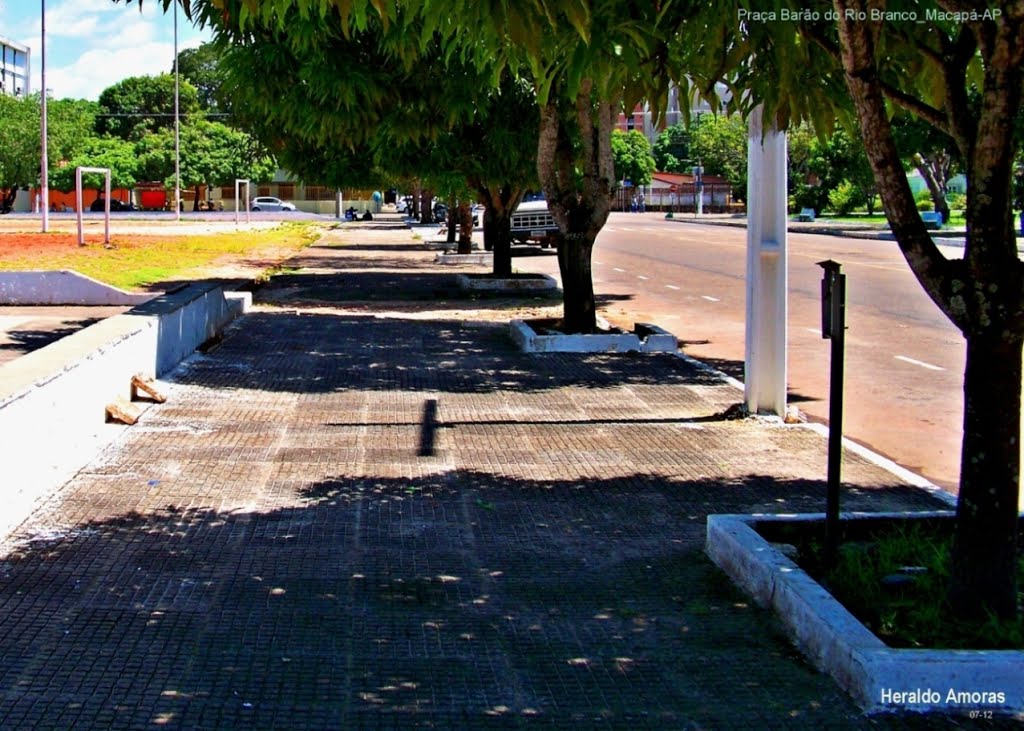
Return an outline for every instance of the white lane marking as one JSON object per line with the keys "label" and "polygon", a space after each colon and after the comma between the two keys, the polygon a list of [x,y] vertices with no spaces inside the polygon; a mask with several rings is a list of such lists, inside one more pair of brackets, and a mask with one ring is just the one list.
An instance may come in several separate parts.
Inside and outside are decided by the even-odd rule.
{"label": "white lane marking", "polygon": [[945,368],[900,355],[897,355],[893,358],[912,364],[917,365],[924,368],[937,371],[942,371],[946,370]]}
{"label": "white lane marking", "polygon": [[616,272],[622,273],[625,273],[625,270],[620,268],[614,268],[612,269]]}
{"label": "white lane marking", "polygon": [[809,332],[818,335],[822,334],[820,329],[810,328],[804,328]]}
{"label": "white lane marking", "polygon": [[666,287],[672,290],[676,290],[676,291],[680,290],[680,287],[673,285],[665,285]]}
{"label": "white lane marking", "polygon": [[711,296],[703,295],[702,298],[708,301],[715,302],[721,301],[719,299]]}
{"label": "white lane marking", "polygon": [[594,261],[593,263],[597,265],[603,265],[603,262],[595,260]]}
{"label": "white lane marking", "polygon": [[645,276],[641,275],[637,275],[637,278],[641,280],[648,280],[649,278]]}

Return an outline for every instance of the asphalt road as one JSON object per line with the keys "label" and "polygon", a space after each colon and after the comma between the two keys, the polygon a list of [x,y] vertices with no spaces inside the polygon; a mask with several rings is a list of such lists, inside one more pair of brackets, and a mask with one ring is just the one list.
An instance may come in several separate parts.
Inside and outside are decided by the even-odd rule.
{"label": "asphalt road", "polygon": [[[844,434],[955,493],[959,475],[962,408],[962,378],[965,350],[963,338],[922,290],[893,242],[815,235],[789,234],[789,401],[814,421],[828,421],[830,343],[821,337],[820,260],[834,259],[847,275],[847,320]],[[593,257],[595,288],[602,314],[615,324],[630,325],[636,321],[656,323],[675,333],[684,343],[685,352],[742,379],[744,353],[746,230],[665,220],[660,214],[614,214],[598,238]],[[524,270],[558,274],[555,255],[532,251],[516,258],[515,265]],[[961,256],[961,248],[942,247],[948,257]]]}

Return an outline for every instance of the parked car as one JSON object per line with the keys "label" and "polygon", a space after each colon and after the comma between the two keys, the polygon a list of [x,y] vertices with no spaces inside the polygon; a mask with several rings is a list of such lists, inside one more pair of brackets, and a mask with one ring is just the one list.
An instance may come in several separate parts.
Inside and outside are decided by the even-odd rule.
{"label": "parked car", "polygon": [[272,212],[279,211],[293,212],[297,210],[293,203],[269,196],[261,196],[253,199],[250,204],[250,208],[252,212],[268,211]]}
{"label": "parked car", "polygon": [[[127,211],[134,210],[134,206],[123,202],[117,199],[113,198],[110,201],[110,211],[112,212]],[[90,212],[105,212],[105,200],[102,196],[93,201],[89,208]]]}
{"label": "parked car", "polygon": [[541,197],[538,199],[528,200],[521,203],[513,213],[511,219],[511,238],[514,243],[527,244],[533,243],[545,247],[551,247],[555,245],[555,235],[558,231],[558,227],[548,208],[546,200]]}

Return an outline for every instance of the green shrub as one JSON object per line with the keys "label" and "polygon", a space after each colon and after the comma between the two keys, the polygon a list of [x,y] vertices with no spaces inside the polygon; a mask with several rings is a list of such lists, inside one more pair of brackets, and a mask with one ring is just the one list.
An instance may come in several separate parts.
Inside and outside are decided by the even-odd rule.
{"label": "green shrub", "polygon": [[831,209],[840,216],[847,215],[864,202],[864,195],[862,191],[850,181],[844,180],[828,194],[828,199]]}
{"label": "green shrub", "polygon": [[948,206],[951,211],[955,210],[962,211],[966,208],[966,195],[962,193],[951,191],[946,194],[946,201]]}

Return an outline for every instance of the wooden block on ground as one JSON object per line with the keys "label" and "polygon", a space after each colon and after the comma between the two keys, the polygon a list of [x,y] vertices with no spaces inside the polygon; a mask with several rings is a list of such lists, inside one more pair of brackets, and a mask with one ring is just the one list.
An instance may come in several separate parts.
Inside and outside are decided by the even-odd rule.
{"label": "wooden block on ground", "polygon": [[119,398],[106,406],[106,420],[108,423],[113,422],[117,422],[129,425],[135,424],[142,413],[142,408],[138,405],[121,398]]}
{"label": "wooden block on ground", "polygon": [[131,380],[131,397],[132,401],[137,400],[140,392],[156,403],[165,403],[167,399],[166,395],[159,390],[155,382],[152,378],[139,374],[135,374]]}

